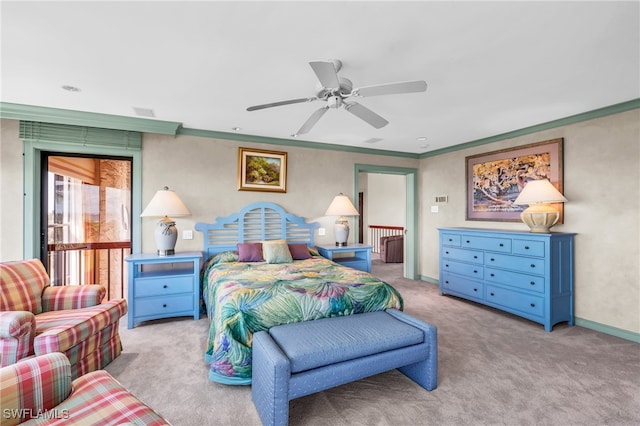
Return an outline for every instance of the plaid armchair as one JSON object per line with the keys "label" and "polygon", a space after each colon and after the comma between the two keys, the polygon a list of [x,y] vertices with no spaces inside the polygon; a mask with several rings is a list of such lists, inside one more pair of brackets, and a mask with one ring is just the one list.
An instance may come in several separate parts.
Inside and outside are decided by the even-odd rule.
{"label": "plaid armchair", "polygon": [[94,371],[72,381],[71,376],[71,366],[68,359],[62,353],[52,353],[24,360],[9,366],[0,368],[0,394],[2,401],[2,412],[0,416],[0,426],[29,425],[120,425],[124,424],[149,425],[170,425],[167,421],[156,412],[133,395],[105,370]]}
{"label": "plaid armchair", "polygon": [[13,364],[27,357],[54,352],[63,352],[70,361],[72,378],[104,367],[119,355],[122,349],[118,328],[119,319],[127,313],[126,299],[115,299],[102,304],[106,291],[103,286],[97,285],[65,286],[50,286],[49,278],[43,264],[37,259],[31,260],[0,263],[0,367]]}

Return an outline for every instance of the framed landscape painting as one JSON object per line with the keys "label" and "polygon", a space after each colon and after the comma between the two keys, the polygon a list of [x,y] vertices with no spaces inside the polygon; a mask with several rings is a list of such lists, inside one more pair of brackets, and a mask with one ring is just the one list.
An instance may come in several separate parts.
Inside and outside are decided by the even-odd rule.
{"label": "framed landscape painting", "polygon": [[257,191],[286,192],[287,164],[287,152],[282,152],[239,148],[238,183],[238,190]]}
{"label": "framed landscape painting", "polygon": [[[563,189],[563,138],[547,141],[466,157],[467,197],[467,220],[510,221],[520,221],[520,214],[528,205],[514,205],[513,203],[528,180],[547,179],[562,193]],[[563,223],[563,203],[558,203],[553,205],[560,213],[560,219],[558,223]]]}

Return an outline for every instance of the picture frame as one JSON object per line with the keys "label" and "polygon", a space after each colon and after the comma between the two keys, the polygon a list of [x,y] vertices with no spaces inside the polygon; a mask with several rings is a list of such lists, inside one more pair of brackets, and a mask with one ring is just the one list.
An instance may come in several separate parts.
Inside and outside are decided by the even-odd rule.
{"label": "picture frame", "polygon": [[[514,205],[513,203],[528,180],[537,179],[548,179],[562,194],[563,190],[563,138],[549,140],[530,144],[466,157],[467,206],[466,215],[466,220],[505,221],[521,222],[520,214],[528,205]],[[559,223],[563,223],[563,203],[552,204],[560,213]]]}
{"label": "picture frame", "polygon": [[285,152],[253,149],[240,147],[238,157],[238,190],[249,191],[256,191],[277,192],[286,193],[287,167],[287,153]]}

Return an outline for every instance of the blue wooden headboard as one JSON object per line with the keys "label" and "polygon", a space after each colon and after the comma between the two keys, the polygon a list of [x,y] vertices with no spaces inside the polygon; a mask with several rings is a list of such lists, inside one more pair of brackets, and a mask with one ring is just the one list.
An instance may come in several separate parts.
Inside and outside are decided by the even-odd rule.
{"label": "blue wooden headboard", "polygon": [[275,203],[263,202],[256,202],[246,206],[238,212],[225,217],[218,217],[213,224],[198,222],[194,228],[204,234],[204,251],[205,259],[223,251],[237,250],[237,243],[284,239],[292,243],[305,243],[310,247],[314,246],[315,230],[321,225],[317,222],[307,223],[304,218],[288,213],[281,207]]}

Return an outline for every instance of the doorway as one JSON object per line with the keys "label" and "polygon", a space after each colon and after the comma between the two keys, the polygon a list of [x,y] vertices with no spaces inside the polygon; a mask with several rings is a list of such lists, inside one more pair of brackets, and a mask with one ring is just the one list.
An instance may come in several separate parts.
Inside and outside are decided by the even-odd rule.
{"label": "doorway", "polygon": [[[404,273],[405,278],[414,279],[418,276],[417,257],[417,237],[418,233],[417,210],[417,169],[411,168],[371,165],[356,164],[354,168],[354,193],[359,193],[360,189],[360,173],[371,173],[380,174],[401,175],[405,176],[405,228],[404,232],[405,236],[405,247],[404,260],[405,264]],[[360,227],[360,221],[358,217],[355,218],[358,228]]]}
{"label": "doorway", "polygon": [[132,160],[128,158],[78,155],[42,152],[41,213],[41,232],[40,257],[48,272],[53,285],[75,285],[102,283],[107,289],[109,298],[126,296],[126,275],[124,271],[124,258],[131,253]]}

